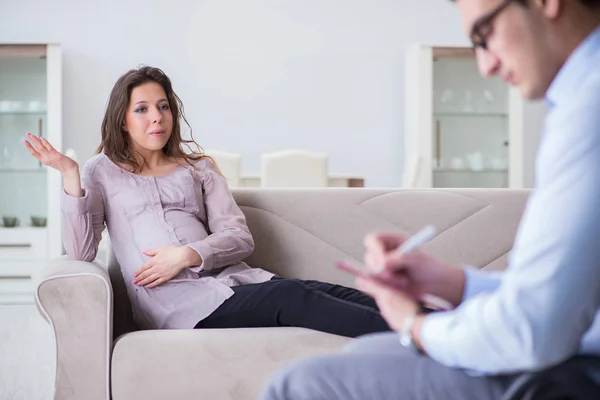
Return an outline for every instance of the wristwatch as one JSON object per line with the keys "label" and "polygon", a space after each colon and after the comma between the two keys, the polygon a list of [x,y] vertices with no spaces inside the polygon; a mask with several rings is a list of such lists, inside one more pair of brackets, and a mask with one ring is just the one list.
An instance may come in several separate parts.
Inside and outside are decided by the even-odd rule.
{"label": "wristwatch", "polygon": [[417,314],[413,314],[405,319],[402,329],[399,333],[399,340],[401,345],[407,348],[416,353],[421,353],[414,340],[412,333],[412,329],[416,320]]}

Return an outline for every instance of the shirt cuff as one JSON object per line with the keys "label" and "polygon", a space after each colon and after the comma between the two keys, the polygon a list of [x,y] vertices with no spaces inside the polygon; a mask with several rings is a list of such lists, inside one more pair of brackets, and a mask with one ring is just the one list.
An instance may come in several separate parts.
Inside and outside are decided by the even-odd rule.
{"label": "shirt cuff", "polygon": [[61,210],[67,213],[80,215],[89,213],[88,204],[89,195],[87,190],[83,189],[83,197],[75,197],[67,194],[63,188],[61,195]]}
{"label": "shirt cuff", "polygon": [[471,266],[465,266],[463,269],[465,273],[465,287],[463,295],[462,302],[466,301],[467,299],[471,298],[480,293],[493,291],[497,289],[501,282],[502,273],[494,272],[486,272]]}
{"label": "shirt cuff", "polygon": [[[472,345],[469,339],[465,340],[464,338],[473,338],[473,334],[474,324],[465,323],[464,309],[465,305],[461,305],[460,307],[452,311],[432,313],[425,316],[421,328],[419,337],[425,353],[433,360],[445,366],[452,368],[460,368],[466,375],[475,376],[489,375],[489,373],[484,371],[465,367],[465,363],[476,364],[476,360],[481,360],[481,350],[477,348],[477,344]],[[480,298],[475,298],[469,304],[472,306],[477,304]],[[476,315],[471,307],[470,314]]]}
{"label": "shirt cuff", "polygon": [[453,316],[454,311],[433,313],[426,315],[421,326],[420,335],[421,344],[426,354],[434,360],[446,366],[454,367],[456,363],[452,353],[452,346],[446,335],[452,330],[456,330],[456,320]]}
{"label": "shirt cuff", "polygon": [[206,271],[210,270],[214,268],[215,261],[214,252],[210,245],[204,241],[198,241],[193,243],[187,244],[186,246],[194,250],[201,256],[202,260],[202,264],[198,266],[192,266],[188,269],[196,273],[200,273],[202,271]]}

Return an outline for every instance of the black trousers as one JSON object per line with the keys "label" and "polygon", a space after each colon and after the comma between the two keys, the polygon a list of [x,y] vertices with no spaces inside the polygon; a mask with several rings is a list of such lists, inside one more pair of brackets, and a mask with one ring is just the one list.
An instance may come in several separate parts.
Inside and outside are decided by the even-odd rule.
{"label": "black trousers", "polygon": [[232,287],[235,293],[210,315],[195,326],[196,329],[217,328],[266,327],[286,326],[307,328],[348,337],[356,337],[368,333],[390,331],[389,327],[381,315],[374,300],[358,290],[342,286],[321,282],[276,277],[266,282]]}

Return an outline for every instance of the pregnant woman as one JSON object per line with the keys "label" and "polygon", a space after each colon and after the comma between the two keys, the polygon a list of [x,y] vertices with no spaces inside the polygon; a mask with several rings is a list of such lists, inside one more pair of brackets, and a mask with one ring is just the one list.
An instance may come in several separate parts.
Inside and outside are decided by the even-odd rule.
{"label": "pregnant woman", "polygon": [[181,101],[172,88],[170,79],[158,68],[144,67],[129,71],[119,78],[111,92],[101,129],[102,139],[97,154],[86,163],[81,174],[77,163],[58,151],[45,139],[29,134],[25,144],[33,156],[45,165],[57,169],[63,176],[62,212],[64,245],[69,258],[89,262],[95,259],[103,229],[107,228],[125,281],[136,321],[144,329],[192,329],[287,326],[303,327],[350,337],[389,330],[373,299],[354,289],[321,282],[282,278],[259,268],[252,268],[242,261],[252,253],[254,244],[243,213],[234,201],[226,181],[215,164],[193,140],[183,140],[180,123],[187,124]]}

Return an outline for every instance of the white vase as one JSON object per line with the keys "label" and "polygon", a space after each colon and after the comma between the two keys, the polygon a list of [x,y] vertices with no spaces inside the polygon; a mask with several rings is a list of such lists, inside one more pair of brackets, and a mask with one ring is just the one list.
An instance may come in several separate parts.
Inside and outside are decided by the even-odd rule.
{"label": "white vase", "polygon": [[65,155],[70,158],[74,160],[74,161],[78,163],[77,155],[73,148],[69,148],[65,151]]}

